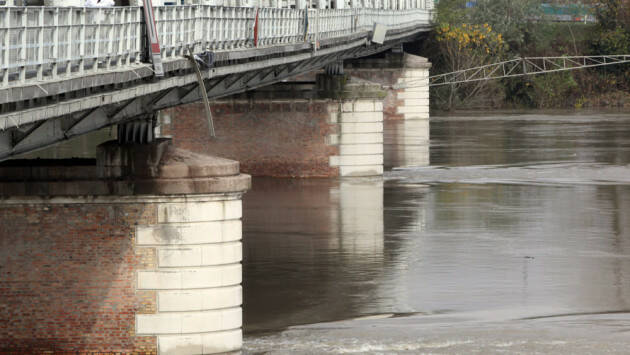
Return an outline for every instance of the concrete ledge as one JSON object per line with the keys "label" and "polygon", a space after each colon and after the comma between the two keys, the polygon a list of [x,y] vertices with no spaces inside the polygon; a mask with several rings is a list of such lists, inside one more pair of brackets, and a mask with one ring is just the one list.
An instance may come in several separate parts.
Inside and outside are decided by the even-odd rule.
{"label": "concrete ledge", "polygon": [[98,172],[101,177],[116,178],[131,176],[137,179],[142,178],[158,178],[165,179],[218,177],[239,175],[239,162],[207,155],[200,154],[173,147],[170,139],[160,139],[154,143],[150,144],[131,144],[121,145],[115,141],[111,141],[101,144],[97,149]]}
{"label": "concrete ledge", "polygon": [[153,143],[144,145],[138,144],[120,145],[116,142],[106,142],[98,147],[96,165],[75,167],[63,165],[55,166],[49,161],[45,167],[37,167],[38,160],[32,160],[33,167],[24,167],[4,166],[0,167],[0,196],[92,196],[115,195],[121,196],[132,195],[184,195],[243,192],[251,188],[251,179],[249,175],[239,174],[239,163],[231,160],[194,153],[173,147],[170,140],[162,139]]}

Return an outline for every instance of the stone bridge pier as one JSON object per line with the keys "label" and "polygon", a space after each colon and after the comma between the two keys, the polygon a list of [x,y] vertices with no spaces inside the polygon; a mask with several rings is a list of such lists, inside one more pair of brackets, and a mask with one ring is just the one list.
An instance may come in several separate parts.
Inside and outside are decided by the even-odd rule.
{"label": "stone bridge pier", "polygon": [[238,162],[178,149],[167,139],[160,139],[152,143],[119,145],[115,140],[98,146],[96,162],[88,160],[38,160],[9,162],[0,168],[0,353],[181,354],[201,354],[220,353],[240,350],[242,342],[241,196],[250,186],[250,177],[240,173]]}
{"label": "stone bridge pier", "polygon": [[[215,154],[239,161],[243,172],[257,176],[294,177],[337,177],[382,175],[384,167],[407,165],[425,165],[428,150],[429,104],[428,73],[431,65],[424,58],[402,53],[390,53],[381,57],[361,59],[348,63],[343,68],[340,63],[327,67],[325,73],[313,73],[288,81],[211,102],[211,109],[217,134],[217,138],[209,139],[204,105],[200,103],[187,104],[160,112],[160,131],[163,136],[172,137],[176,146],[194,151]],[[392,86],[405,84],[409,87],[396,89]],[[389,121],[400,121],[394,125],[383,124]]]}
{"label": "stone bridge pier", "polygon": [[[384,164],[386,168],[405,166],[425,166],[429,164],[429,71],[431,64],[424,58],[405,53],[401,51],[389,52],[380,56],[352,61],[346,65],[345,72],[354,77],[366,78],[387,88],[387,94],[383,102],[383,114],[386,124],[384,128]],[[400,88],[396,89],[397,84]]]}

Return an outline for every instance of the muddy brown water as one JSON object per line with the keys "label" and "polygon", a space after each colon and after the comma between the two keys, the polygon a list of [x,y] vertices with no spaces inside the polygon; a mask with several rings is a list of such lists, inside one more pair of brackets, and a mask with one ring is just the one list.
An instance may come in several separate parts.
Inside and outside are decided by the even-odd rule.
{"label": "muddy brown water", "polygon": [[386,158],[396,166],[382,178],[327,180],[254,179],[252,190],[244,197],[244,295],[245,353],[567,353],[630,353],[630,114],[529,113],[436,117],[430,123],[430,142],[426,141],[428,126],[399,123],[387,124]]}

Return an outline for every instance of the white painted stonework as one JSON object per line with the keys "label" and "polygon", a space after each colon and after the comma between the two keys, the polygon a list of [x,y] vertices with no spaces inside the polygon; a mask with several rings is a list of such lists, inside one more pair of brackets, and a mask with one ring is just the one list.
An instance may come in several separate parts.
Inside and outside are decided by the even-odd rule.
{"label": "white painted stonework", "polygon": [[397,114],[401,114],[405,120],[414,119],[418,119],[429,120],[429,75],[430,64],[427,62],[426,68],[404,68],[396,84],[400,84],[405,85],[403,89],[398,90],[397,95],[397,99],[403,102],[397,106]]}
{"label": "white painted stonework", "polygon": [[329,162],[330,166],[339,168],[339,176],[371,176],[383,174],[383,106],[381,99],[358,99],[343,102],[337,112],[331,112],[331,122],[337,124],[337,133],[327,137],[328,144],[339,146],[339,155],[330,157]]}
{"label": "white painted stonework", "polygon": [[242,270],[241,217],[242,209],[240,196],[217,195],[207,199],[178,200],[172,203],[158,202],[158,222],[154,225],[136,226],[136,246],[140,248],[156,248],[157,268],[153,270],[141,270],[137,272],[137,290],[156,290],[157,298],[157,313],[136,315],[136,334],[142,336],[152,335],[157,337],[159,354],[208,354],[238,351],[242,345],[242,286]]}

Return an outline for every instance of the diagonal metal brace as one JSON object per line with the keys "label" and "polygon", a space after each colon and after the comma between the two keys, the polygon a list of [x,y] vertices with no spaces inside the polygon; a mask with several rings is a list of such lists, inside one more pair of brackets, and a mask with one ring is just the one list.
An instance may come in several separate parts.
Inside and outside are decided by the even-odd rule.
{"label": "diagonal metal brace", "polygon": [[214,127],[210,104],[205,86],[202,75],[197,62],[194,57],[194,55],[191,48],[189,46],[188,51],[189,55],[187,57],[195,70],[199,86],[200,94],[203,100],[208,124],[209,135],[214,138],[216,137]]}

